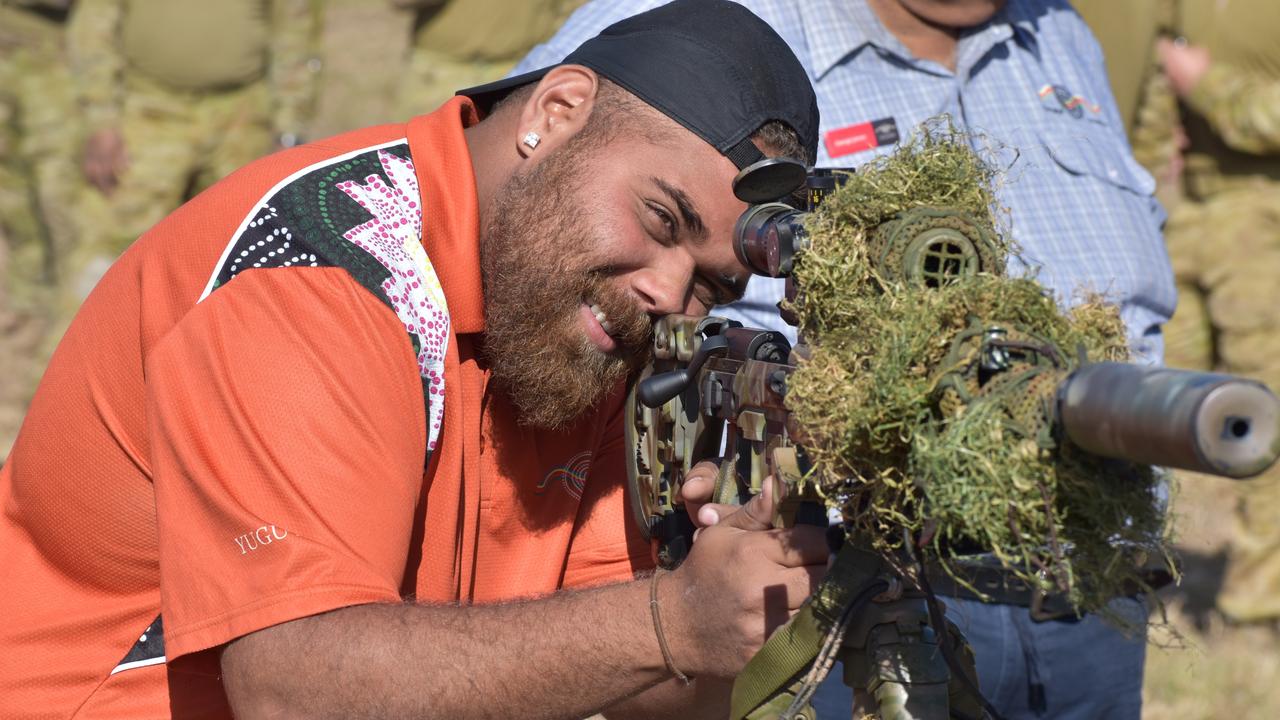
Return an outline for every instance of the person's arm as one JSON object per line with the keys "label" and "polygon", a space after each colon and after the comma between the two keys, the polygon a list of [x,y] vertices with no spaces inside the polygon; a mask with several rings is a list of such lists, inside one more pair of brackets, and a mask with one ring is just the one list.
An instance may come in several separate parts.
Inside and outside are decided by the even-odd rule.
{"label": "person's arm", "polygon": [[546,42],[536,46],[509,72],[508,77],[558,63],[584,41],[595,36],[606,27],[620,20],[664,4],[670,0],[592,0],[573,12],[552,38]]}
{"label": "person's arm", "polygon": [[513,604],[470,607],[377,604],[348,608],[271,627],[232,642],[222,654],[224,682],[236,717],[491,717],[552,718],[585,717],[622,698],[659,683],[667,673],[648,616],[648,592],[644,580],[577,593],[562,593],[550,598]]}
{"label": "person's arm", "polygon": [[1206,118],[1218,136],[1230,147],[1238,151],[1255,154],[1271,154],[1280,152],[1280,79],[1262,76],[1219,63],[1212,63],[1204,75],[1184,99],[1188,106]]}
{"label": "person's arm", "polygon": [[[471,717],[580,718],[621,703],[612,717],[695,717],[693,701],[719,714],[727,695],[727,683],[705,683],[710,692],[699,698],[696,687],[684,690],[668,684],[642,697],[638,695],[670,677],[654,632],[649,600],[649,579],[511,604],[467,607],[389,604],[352,607],[263,629],[231,643],[222,655],[223,680],[237,717]],[[784,588],[790,613],[808,596],[824,569],[827,551],[821,529],[762,530],[773,511],[763,495],[716,526],[703,530],[688,559],[679,569],[659,578],[659,603],[664,631],[676,667],[692,677],[730,678],[740,670],[774,628],[765,626],[765,589]]]}
{"label": "person's arm", "polygon": [[69,17],[66,32],[68,55],[78,99],[82,109],[88,134],[83,159],[83,172],[91,184],[106,195],[112,192],[127,163],[127,155],[120,129],[120,121],[124,59],[119,44],[120,26],[123,10],[123,0],[80,0],[73,8]]}
{"label": "person's arm", "polygon": [[1207,119],[1217,135],[1231,148],[1241,152],[1260,154],[1280,153],[1280,79],[1266,76],[1213,60],[1207,48],[1191,45],[1183,45],[1163,38],[1157,45],[1160,58],[1173,89],[1189,108]]}
{"label": "person's arm", "polygon": [[270,5],[272,42],[268,64],[268,79],[274,104],[272,121],[278,144],[286,148],[300,141],[304,126],[313,109],[317,87],[318,63],[315,54],[318,39],[319,9],[313,0],[273,0]]}
{"label": "person's arm", "polygon": [[731,708],[731,696],[734,683],[733,679],[705,677],[693,681],[687,686],[673,677],[638,695],[603,711],[602,715],[609,720],[647,720],[651,718],[703,718],[721,720],[729,715]]}

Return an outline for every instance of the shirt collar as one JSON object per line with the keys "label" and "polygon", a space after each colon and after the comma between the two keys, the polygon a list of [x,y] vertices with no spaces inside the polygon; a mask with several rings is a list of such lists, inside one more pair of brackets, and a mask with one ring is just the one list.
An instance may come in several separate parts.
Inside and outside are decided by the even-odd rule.
{"label": "shirt collar", "polygon": [[815,79],[819,79],[851,54],[870,44],[910,57],[903,45],[890,33],[886,30],[867,3],[842,0],[808,0],[798,4],[809,52],[810,66]]}
{"label": "shirt collar", "polygon": [[414,118],[408,123],[407,134],[419,184],[423,214],[422,243],[443,291],[453,331],[458,334],[484,332],[484,306],[479,254],[479,214],[474,170],[463,130],[480,121],[474,104],[466,97],[456,96],[432,113]]}
{"label": "shirt collar", "polygon": [[[1037,12],[1024,0],[1009,0],[988,22],[962,37],[957,50],[957,70],[965,72],[975,64],[995,47],[1011,40],[1021,44],[1032,52],[1038,52],[1036,43],[1037,31]],[[1039,9],[1040,14],[1047,12],[1042,4]]]}
{"label": "shirt collar", "polygon": [[[1008,0],[1005,6],[994,18],[993,22],[1005,22],[1029,40],[1034,41],[1037,31],[1037,15],[1025,0]],[[1042,7],[1039,14],[1044,14],[1049,12]]]}

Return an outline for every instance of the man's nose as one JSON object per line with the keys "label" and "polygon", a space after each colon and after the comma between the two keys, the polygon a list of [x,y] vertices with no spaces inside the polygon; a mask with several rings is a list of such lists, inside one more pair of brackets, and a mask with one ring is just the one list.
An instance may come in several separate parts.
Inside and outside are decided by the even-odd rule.
{"label": "man's nose", "polygon": [[691,260],[671,259],[660,264],[645,268],[636,272],[632,279],[632,288],[639,298],[643,309],[651,315],[658,316],[685,312],[692,282],[693,264]]}

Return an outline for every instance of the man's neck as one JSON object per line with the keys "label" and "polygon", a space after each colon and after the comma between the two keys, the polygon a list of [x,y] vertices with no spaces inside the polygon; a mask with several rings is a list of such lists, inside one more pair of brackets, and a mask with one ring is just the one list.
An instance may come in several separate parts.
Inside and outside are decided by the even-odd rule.
{"label": "man's neck", "polygon": [[506,181],[515,170],[519,157],[511,140],[515,132],[516,113],[508,112],[490,116],[483,121],[465,129],[464,134],[472,161],[475,180],[480,224],[483,233],[491,219],[488,215],[494,198]]}
{"label": "man's neck", "polygon": [[873,10],[884,27],[896,37],[916,58],[936,62],[952,70],[955,70],[955,53],[960,30],[932,23],[911,12],[897,0],[867,0],[868,5]]}

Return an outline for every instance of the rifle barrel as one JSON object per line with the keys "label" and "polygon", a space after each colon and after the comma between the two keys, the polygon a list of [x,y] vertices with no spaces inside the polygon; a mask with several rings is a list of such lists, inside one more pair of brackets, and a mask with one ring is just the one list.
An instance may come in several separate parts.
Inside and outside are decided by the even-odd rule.
{"label": "rifle barrel", "polygon": [[1082,449],[1102,456],[1241,479],[1257,475],[1272,465],[1280,454],[1280,402],[1263,383],[1227,375],[1117,363],[1096,363],[1079,368],[1061,386],[1058,397],[1059,416],[1065,436]]}

